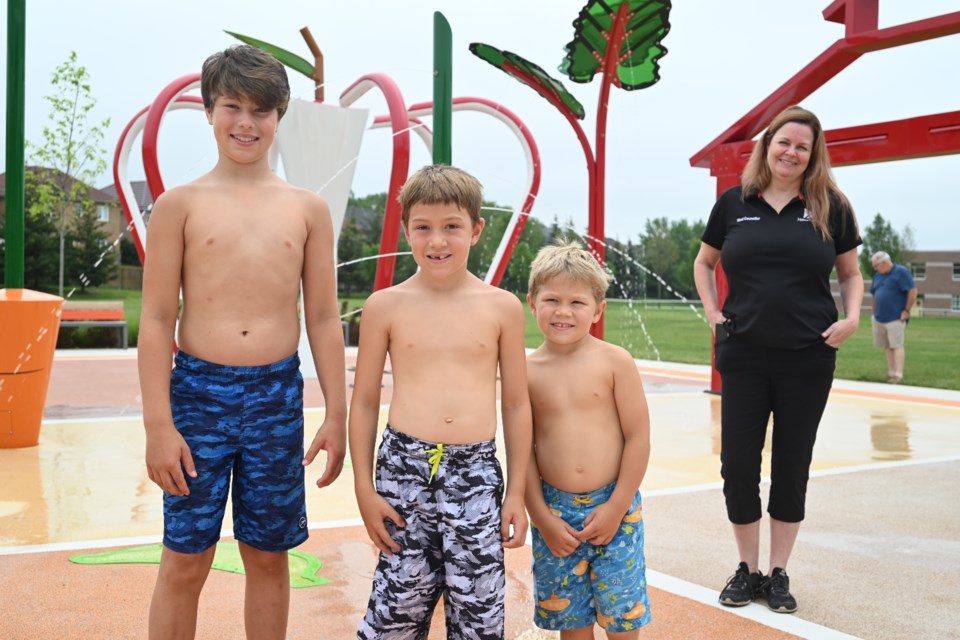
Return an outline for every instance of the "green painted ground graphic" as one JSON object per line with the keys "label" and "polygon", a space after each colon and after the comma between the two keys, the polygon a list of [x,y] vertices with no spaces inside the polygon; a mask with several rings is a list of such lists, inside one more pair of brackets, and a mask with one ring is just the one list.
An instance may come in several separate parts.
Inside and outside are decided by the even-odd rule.
{"label": "green painted ground graphic", "polygon": [[[89,565],[120,564],[159,564],[162,550],[162,544],[144,545],[92,554],[81,554],[69,558],[71,563]],[[289,551],[291,588],[305,588],[328,584],[332,581],[317,575],[323,564],[320,559],[310,554],[298,551]],[[212,568],[238,574],[245,574],[237,542],[222,542],[217,544]]]}

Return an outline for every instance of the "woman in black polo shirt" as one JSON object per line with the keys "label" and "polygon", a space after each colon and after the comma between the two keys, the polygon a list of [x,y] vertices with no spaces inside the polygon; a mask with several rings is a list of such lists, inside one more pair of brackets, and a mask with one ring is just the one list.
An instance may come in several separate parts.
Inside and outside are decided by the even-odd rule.
{"label": "woman in black polo shirt", "polygon": [[[708,319],[715,332],[715,365],[722,378],[722,423],[721,456],[726,504],[741,562],[719,596],[722,604],[741,607],[762,594],[772,610],[789,614],[797,609],[785,569],[804,515],[806,489],[816,433],[832,384],[837,348],[857,330],[864,287],[855,249],[861,242],[852,206],[834,182],[820,122],[812,112],[793,106],[776,116],[755,146],[738,186],[723,192],[711,212],[694,267],[696,285]],[[765,577],[758,567],[761,508],[759,489],[762,450],[770,414],[773,418],[770,496],[767,509],[770,516],[770,575]],[[730,288],[721,311],[718,305],[715,267],[721,261]],[[839,321],[828,278],[836,267],[845,318]]]}

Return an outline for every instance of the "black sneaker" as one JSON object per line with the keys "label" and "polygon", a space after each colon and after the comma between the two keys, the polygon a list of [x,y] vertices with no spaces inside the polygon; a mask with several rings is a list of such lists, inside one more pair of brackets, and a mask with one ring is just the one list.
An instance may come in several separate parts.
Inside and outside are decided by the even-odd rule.
{"label": "black sneaker", "polygon": [[760,586],[764,579],[761,572],[750,573],[748,566],[745,562],[740,562],[736,571],[728,580],[719,597],[719,603],[728,606],[744,606],[751,603],[755,597],[760,594]]}
{"label": "black sneaker", "polygon": [[789,578],[786,573],[782,568],[777,567],[773,569],[770,575],[763,583],[762,589],[766,596],[768,607],[772,610],[779,613],[792,613],[796,611],[798,607],[796,600],[789,592]]}

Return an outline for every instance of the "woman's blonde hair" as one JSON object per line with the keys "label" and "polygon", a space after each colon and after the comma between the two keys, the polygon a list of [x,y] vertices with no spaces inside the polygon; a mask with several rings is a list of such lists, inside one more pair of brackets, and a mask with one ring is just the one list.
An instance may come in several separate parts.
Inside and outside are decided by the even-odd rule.
{"label": "woman's blonde hair", "polygon": [[598,304],[603,301],[610,282],[610,276],[600,265],[595,258],[576,241],[570,241],[541,248],[531,265],[528,286],[528,295],[533,299],[545,283],[554,277],[566,277],[589,286]]}
{"label": "woman's blonde hair", "polygon": [[853,215],[853,209],[849,201],[839,188],[834,179],[820,121],[815,114],[799,106],[791,106],[775,117],[756,144],[741,177],[742,197],[754,195],[766,189],[772,180],[772,172],[767,161],[767,155],[772,141],[778,131],[789,122],[808,126],[814,132],[809,164],[804,173],[801,189],[801,193],[812,223],[825,240],[832,240],[830,229],[830,218],[835,212],[841,216],[840,229],[845,228],[845,215]]}

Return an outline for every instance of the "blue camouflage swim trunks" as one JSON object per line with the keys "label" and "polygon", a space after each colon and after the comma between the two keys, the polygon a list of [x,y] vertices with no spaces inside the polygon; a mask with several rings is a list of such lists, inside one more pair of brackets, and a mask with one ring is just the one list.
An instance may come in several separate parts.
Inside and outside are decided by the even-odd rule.
{"label": "blue camouflage swim trunks", "polygon": [[443,594],[448,640],[502,640],[504,636],[504,604],[505,574],[500,522],[503,481],[494,440],[458,445],[435,444],[412,437],[387,426],[380,446],[376,469],[376,490],[405,519],[406,527],[399,529],[386,520],[387,533],[402,547],[398,553],[380,554],[366,614],[358,630],[358,640],[424,640],[428,637],[433,610]]}
{"label": "blue camouflage swim trunks", "polygon": [[[564,558],[555,557],[547,546],[539,530],[532,529],[535,602],[534,623],[541,628],[551,630],[567,630],[590,626],[595,622],[610,633],[628,631],[645,626],[651,619],[647,588],[643,550],[644,531],[639,490],[611,542],[606,545],[595,545],[583,541],[572,554]],[[546,504],[554,515],[560,517],[576,530],[581,530],[585,519],[593,509],[607,501],[615,488],[615,482],[587,494],[573,494],[561,491],[543,482],[543,492]]]}
{"label": "blue camouflage swim trunks", "polygon": [[303,384],[297,353],[273,364],[258,366],[228,366],[211,363],[181,352],[177,353],[171,377],[171,406],[175,426],[189,447],[197,470],[197,478],[185,477],[191,493],[185,497],[164,493],[164,546],[181,553],[199,553],[213,546],[219,539],[232,475],[234,538],[261,551],[287,551],[308,538],[303,465]]}

